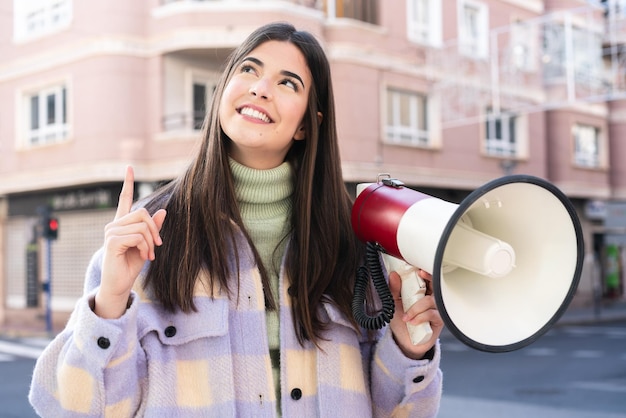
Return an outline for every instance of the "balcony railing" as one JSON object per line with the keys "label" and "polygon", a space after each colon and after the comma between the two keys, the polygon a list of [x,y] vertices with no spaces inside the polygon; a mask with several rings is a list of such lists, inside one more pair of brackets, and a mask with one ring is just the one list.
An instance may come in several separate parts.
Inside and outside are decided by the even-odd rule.
{"label": "balcony railing", "polygon": [[182,112],[165,115],[162,119],[162,132],[185,131],[201,130],[205,116],[205,112]]}
{"label": "balcony railing", "polygon": [[[173,3],[245,3],[260,2],[263,0],[161,0],[162,5]],[[317,0],[283,0],[283,1],[305,6],[313,8],[320,9],[323,7],[323,1]]]}
{"label": "balcony railing", "polygon": [[462,55],[457,41],[449,41],[440,48],[432,48],[427,51],[427,65],[430,70],[433,84],[432,91],[437,93],[448,105],[443,122],[446,127],[475,122],[483,117],[480,110],[491,106],[497,114],[502,109],[517,113],[525,113],[557,107],[567,102],[594,103],[626,98],[626,18],[622,24],[604,27],[603,17],[585,7],[578,9],[559,11],[505,27],[492,29],[489,35],[489,51],[487,57]]}
{"label": "balcony railing", "polygon": [[[318,10],[323,10],[329,18],[345,18],[352,19],[374,24],[378,24],[378,10],[379,0],[282,0],[285,2]],[[262,0],[161,0],[161,5],[192,3],[231,3],[235,4],[256,3],[261,3]]]}

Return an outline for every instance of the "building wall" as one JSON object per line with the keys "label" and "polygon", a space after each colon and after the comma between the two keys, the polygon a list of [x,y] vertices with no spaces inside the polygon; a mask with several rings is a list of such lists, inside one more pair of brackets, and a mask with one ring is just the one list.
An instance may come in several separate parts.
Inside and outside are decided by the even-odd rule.
{"label": "building wall", "polygon": [[[8,41],[0,42],[0,183],[0,300],[0,321],[27,307],[25,252],[38,221],[37,207],[53,202],[70,202],[56,207],[61,224],[60,238],[52,244],[53,308],[66,314],[81,291],[84,269],[94,251],[101,245],[104,225],[112,218],[125,166],[131,164],[136,168],[137,189],[150,190],[158,182],[177,177],[189,163],[201,133],[188,127],[167,125],[178,114],[189,117],[190,81],[196,74],[216,78],[228,53],[259,25],[273,20],[286,20],[316,35],[327,51],[331,64],[345,181],[351,184],[374,181],[380,172],[389,172],[412,187],[460,202],[469,192],[504,174],[521,173],[551,180],[575,201],[585,233],[585,268],[577,304],[589,303],[593,296],[583,290],[593,284],[594,256],[591,235],[598,232],[597,225],[583,213],[587,200],[626,198],[626,182],[620,162],[626,155],[626,146],[619,140],[623,130],[624,101],[544,110],[544,100],[563,97],[566,84],[543,86],[538,60],[526,71],[506,72],[511,63],[509,26],[520,20],[540,22],[550,11],[583,7],[583,1],[477,1],[489,10],[488,23],[500,54],[497,59],[467,59],[458,54],[458,0],[442,0],[441,43],[437,48],[408,40],[405,1],[386,1],[378,10],[379,25],[325,15],[324,10],[286,1],[250,2],[172,2],[164,5],[158,0],[135,2],[116,0],[72,1],[73,15],[69,28],[34,40],[13,42],[13,0],[0,0],[0,38]],[[18,145],[23,123],[22,93],[61,81],[67,85],[67,112],[71,133],[64,142],[28,149]],[[429,146],[396,145],[385,140],[386,94],[389,87],[419,92],[429,98]],[[517,99],[527,107],[517,115],[521,151],[512,159],[486,153],[484,109],[492,105],[496,96],[503,107],[514,106]],[[572,126],[576,121],[597,126],[606,138],[602,167],[583,170],[572,164]],[[497,96],[491,76],[495,66],[500,72]],[[46,261],[39,241],[40,277]],[[28,311],[33,317],[41,314],[43,302]],[[592,19],[602,21],[602,11],[593,9]]]}
{"label": "building wall", "polygon": [[574,142],[572,130],[576,124],[582,124],[597,127],[604,137],[608,134],[608,128],[606,116],[566,109],[547,112],[547,140],[549,160],[548,177],[569,195],[573,197],[584,197],[609,198],[611,194],[609,175],[609,162],[607,149],[601,156],[601,168],[582,169],[574,164]]}
{"label": "building wall", "polygon": [[617,100],[610,103],[610,115],[608,123],[608,135],[610,140],[608,145],[610,150],[609,157],[609,167],[610,181],[613,197],[617,200],[626,201],[626,165],[623,158],[626,153],[626,123],[626,100]]}

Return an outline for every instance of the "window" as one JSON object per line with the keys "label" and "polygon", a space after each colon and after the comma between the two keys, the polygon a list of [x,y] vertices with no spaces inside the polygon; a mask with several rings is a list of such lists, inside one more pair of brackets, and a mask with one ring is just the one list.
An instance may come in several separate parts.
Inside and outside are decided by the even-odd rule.
{"label": "window", "polygon": [[26,93],[23,97],[23,104],[26,116],[25,125],[25,144],[28,146],[35,146],[59,142],[68,138],[67,110],[67,95],[65,85],[61,84],[43,89],[38,91]]}
{"label": "window", "polygon": [[386,141],[392,143],[419,146],[430,146],[428,127],[428,105],[426,96],[412,92],[390,88],[387,90]]}
{"label": "window", "polygon": [[207,109],[209,105],[216,86],[217,78],[216,74],[194,71],[191,77],[192,78],[191,95],[191,108],[193,124],[193,129],[197,130],[201,129],[204,121]]}
{"label": "window", "polygon": [[595,33],[590,30],[584,30],[575,28],[573,32],[573,49],[574,68],[576,80],[585,84],[598,85],[602,84],[603,61],[602,52],[602,37],[599,33]]}
{"label": "window", "polygon": [[433,46],[440,46],[442,42],[442,7],[441,0],[407,0],[407,35],[409,40],[422,44]]}
{"label": "window", "polygon": [[467,0],[459,0],[458,17],[458,26],[459,52],[465,55],[476,58],[486,58],[488,54],[488,45],[489,41],[488,34],[489,30],[488,15],[488,10],[485,4]]}
{"label": "window", "polygon": [[337,17],[349,18],[373,24],[378,24],[378,17],[377,6],[379,2],[378,0],[334,0],[323,3],[327,11],[327,15],[332,18]]}
{"label": "window", "polygon": [[193,128],[197,130],[202,128],[202,124],[206,113],[207,95],[207,87],[205,83],[194,82],[192,90],[193,90],[192,97],[193,124]]}
{"label": "window", "polygon": [[[563,24],[546,25],[543,36],[543,48],[544,76],[546,80],[565,77],[568,66],[571,62],[576,82],[597,86],[601,85],[603,81],[602,76],[603,69],[602,50],[602,38],[600,34],[583,28],[573,27],[569,32]],[[566,35],[571,32],[571,36]]]}
{"label": "window", "polygon": [[610,18],[619,19],[626,17],[626,0],[600,0],[604,5],[606,12]]}
{"label": "window", "polygon": [[184,60],[168,60],[166,66],[166,81],[165,92],[167,98],[164,102],[163,127],[164,132],[176,133],[189,132],[202,129],[207,110],[210,104],[219,77],[218,73],[194,67],[190,67],[188,62]]}
{"label": "window", "polygon": [[517,129],[517,117],[513,113],[502,111],[496,114],[490,107],[486,112],[485,129],[485,147],[486,153],[490,155],[509,157],[518,155],[518,146],[519,140],[516,133]]}
{"label": "window", "polygon": [[511,25],[510,45],[509,50],[511,54],[511,63],[515,70],[528,71],[535,71],[537,68],[536,56],[537,56],[538,43],[537,26],[521,21],[517,21]]}
{"label": "window", "polygon": [[575,124],[573,128],[574,150],[574,161],[576,165],[584,167],[600,167],[600,132],[599,128],[593,126],[581,124]]}
{"label": "window", "polygon": [[29,39],[50,34],[68,27],[72,19],[72,0],[14,0],[13,4],[14,14],[14,38],[16,41]]}

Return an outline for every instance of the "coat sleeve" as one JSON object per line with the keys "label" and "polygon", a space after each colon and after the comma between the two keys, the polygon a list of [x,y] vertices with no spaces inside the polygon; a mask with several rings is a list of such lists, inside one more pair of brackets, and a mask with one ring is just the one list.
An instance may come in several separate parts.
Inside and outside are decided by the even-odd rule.
{"label": "coat sleeve", "polygon": [[43,417],[75,417],[134,416],[140,409],[142,389],[146,376],[146,359],[137,339],[137,313],[139,301],[137,295],[133,293],[126,313],[120,319],[106,320],[98,317],[92,310],[95,294],[99,280],[101,252],[97,252],[92,260],[88,269],[85,284],[85,294],[78,302],[65,329],[59,333],[43,352],[35,366],[29,394],[29,401],[39,415]]}
{"label": "coat sleeve", "polygon": [[436,417],[438,412],[442,393],[442,373],[440,369],[440,344],[437,340],[432,360],[413,360],[406,357],[392,338],[391,332],[388,328],[383,336],[374,347],[371,359],[371,388],[374,416],[387,417],[414,417],[419,418]]}

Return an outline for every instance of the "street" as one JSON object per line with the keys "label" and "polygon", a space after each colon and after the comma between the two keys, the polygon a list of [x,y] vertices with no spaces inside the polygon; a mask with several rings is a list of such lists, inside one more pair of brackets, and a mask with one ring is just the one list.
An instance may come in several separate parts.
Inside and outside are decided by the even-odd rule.
{"label": "street", "polygon": [[27,401],[27,395],[35,360],[39,355],[49,340],[44,338],[26,338],[18,339],[0,338],[0,380],[0,402],[2,409],[0,416],[4,418],[26,418],[37,417]]}
{"label": "street", "polygon": [[[442,368],[444,376],[444,394],[439,418],[488,418],[492,417],[523,418],[611,418],[626,417],[626,321],[580,326],[557,326],[532,345],[510,353],[485,353],[468,348],[446,331],[442,335]],[[7,418],[25,418],[36,417],[26,398],[34,361],[48,340],[40,338],[20,339],[0,338],[0,402],[3,406],[0,415]]]}
{"label": "street", "polygon": [[507,353],[485,353],[468,348],[447,332],[442,337],[442,368],[444,376],[444,396],[439,418],[505,417],[510,418],[532,417],[543,418],[609,418],[626,417],[626,321],[593,325],[577,326],[572,325],[555,327],[533,344],[522,349]]}

